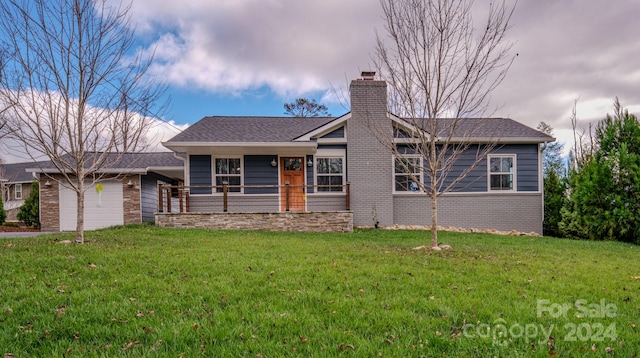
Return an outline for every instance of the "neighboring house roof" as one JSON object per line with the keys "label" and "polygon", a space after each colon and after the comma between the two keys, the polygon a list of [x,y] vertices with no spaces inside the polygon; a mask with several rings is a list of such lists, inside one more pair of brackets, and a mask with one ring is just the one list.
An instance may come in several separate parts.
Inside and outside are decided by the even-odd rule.
{"label": "neighboring house roof", "polygon": [[20,163],[0,164],[0,179],[5,180],[9,183],[28,183],[33,182],[34,178],[32,173],[26,171],[26,169],[34,166],[34,162],[28,162],[24,163]]}
{"label": "neighboring house roof", "polygon": [[[143,174],[149,171],[164,171],[168,172],[173,170],[176,173],[182,173],[184,164],[182,159],[176,157],[177,153],[171,152],[140,152],[138,153],[125,153],[119,160],[117,154],[110,154],[106,162],[109,164],[102,168],[99,172],[108,173],[138,173]],[[51,161],[43,162],[38,165],[31,164],[27,169],[27,171],[45,173],[56,173],[58,170]],[[67,162],[74,162],[69,154],[63,159]]]}

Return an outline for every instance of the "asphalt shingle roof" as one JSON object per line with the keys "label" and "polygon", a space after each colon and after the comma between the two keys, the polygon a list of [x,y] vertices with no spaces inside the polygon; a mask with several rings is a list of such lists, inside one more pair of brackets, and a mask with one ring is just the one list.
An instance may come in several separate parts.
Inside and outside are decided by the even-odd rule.
{"label": "asphalt shingle roof", "polygon": [[[453,135],[455,137],[473,137],[475,138],[482,137],[498,139],[519,138],[542,139],[540,141],[551,140],[551,137],[541,132],[509,118],[463,118],[458,120]],[[454,122],[455,119],[443,118],[438,120],[439,136],[446,136]],[[421,119],[419,120],[411,120],[410,123],[421,124],[425,131],[429,131],[429,119]]]}
{"label": "asphalt shingle roof", "polygon": [[[248,142],[289,142],[332,121],[334,117],[316,117],[306,118],[284,117],[234,116],[212,116],[203,118],[168,141],[168,143],[193,142],[209,143],[214,142]],[[468,137],[501,139],[518,138],[539,139],[543,141],[552,140],[548,135],[508,118],[465,118],[459,120],[453,137]],[[438,119],[440,131],[439,135],[444,136],[454,119]],[[421,125],[428,133],[428,119],[412,120],[406,122]]]}
{"label": "asphalt shingle roof", "polygon": [[223,117],[218,115],[203,118],[168,141],[169,143],[176,142],[288,142],[330,122],[336,118],[332,117],[274,117],[240,116]]}
{"label": "asphalt shingle roof", "polygon": [[[109,164],[104,168],[123,169],[145,169],[151,167],[159,168],[166,167],[181,167],[184,165],[183,161],[175,157],[175,152],[139,152],[137,153],[126,153],[117,161],[117,154],[111,154],[109,159],[105,162]],[[34,163],[28,163],[27,168],[55,169],[55,167],[51,161],[45,161],[47,162],[42,162],[38,165]],[[64,157],[64,161],[69,163],[73,162],[71,157],[68,155]]]}
{"label": "asphalt shingle roof", "polygon": [[[21,163],[0,164],[0,179],[5,179],[11,182],[30,182],[34,180],[32,173],[26,171],[27,168],[32,168],[37,166],[38,164],[34,162],[25,162]],[[42,164],[43,162],[39,162]]]}

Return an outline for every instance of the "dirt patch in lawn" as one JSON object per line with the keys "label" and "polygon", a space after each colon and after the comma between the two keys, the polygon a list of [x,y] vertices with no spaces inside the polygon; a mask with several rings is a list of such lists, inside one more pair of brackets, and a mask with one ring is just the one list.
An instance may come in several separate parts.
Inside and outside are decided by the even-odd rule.
{"label": "dirt patch in lawn", "polygon": [[38,232],[41,230],[39,229],[35,229],[20,225],[21,226],[7,225],[0,225],[0,232]]}

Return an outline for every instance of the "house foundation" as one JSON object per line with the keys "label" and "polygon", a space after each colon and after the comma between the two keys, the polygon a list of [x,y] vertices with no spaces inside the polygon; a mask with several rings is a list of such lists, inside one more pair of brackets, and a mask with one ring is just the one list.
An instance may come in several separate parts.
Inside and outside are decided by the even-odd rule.
{"label": "house foundation", "polygon": [[155,219],[156,225],[162,227],[185,228],[228,229],[304,232],[353,232],[353,213],[349,211],[326,211],[324,212],[293,212],[259,213],[155,213]]}

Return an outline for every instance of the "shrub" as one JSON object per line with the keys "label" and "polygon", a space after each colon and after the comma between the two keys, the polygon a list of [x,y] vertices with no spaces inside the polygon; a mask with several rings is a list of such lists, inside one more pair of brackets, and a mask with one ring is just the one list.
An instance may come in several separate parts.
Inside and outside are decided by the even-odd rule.
{"label": "shrub", "polygon": [[39,215],[39,185],[37,181],[34,181],[32,184],[31,191],[29,195],[22,206],[21,206],[17,215],[18,220],[22,221],[27,226],[36,228],[40,228]]}
{"label": "shrub", "polygon": [[1,199],[0,201],[0,225],[4,224],[4,223],[6,219],[6,212],[4,209],[3,205],[3,201]]}
{"label": "shrub", "polygon": [[546,236],[562,237],[562,234],[559,228],[559,224],[562,220],[561,211],[565,201],[565,192],[566,188],[565,183],[566,179],[558,177],[555,171],[550,171],[544,179],[544,209],[543,234]]}

